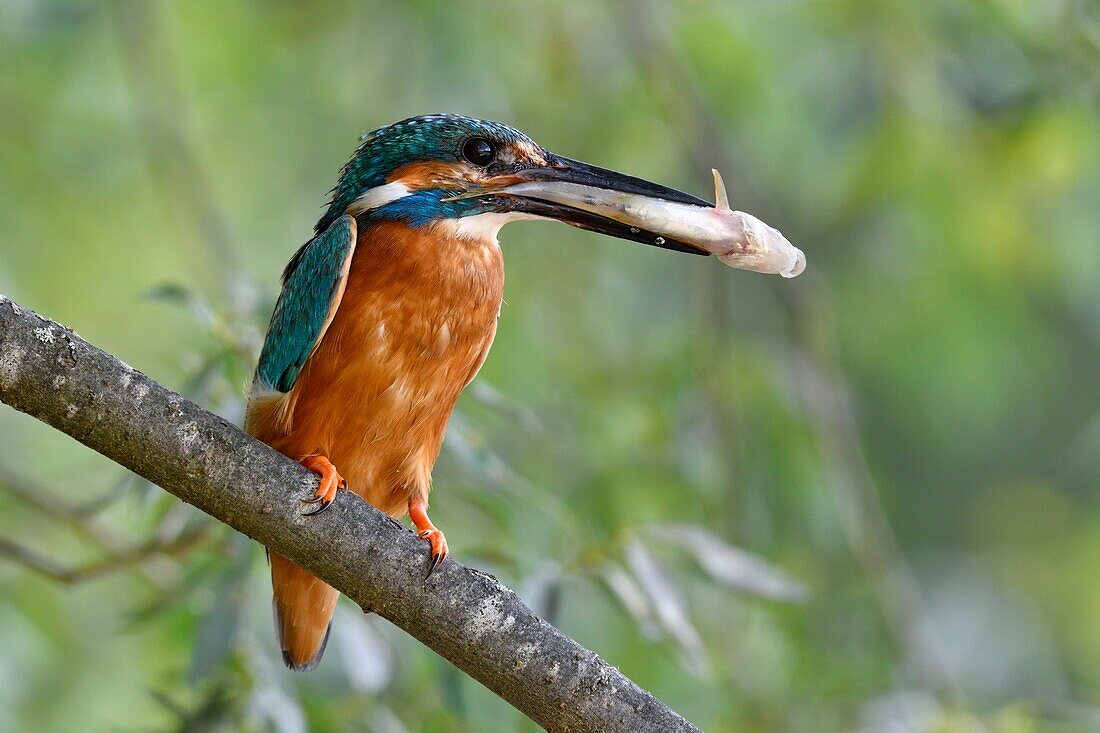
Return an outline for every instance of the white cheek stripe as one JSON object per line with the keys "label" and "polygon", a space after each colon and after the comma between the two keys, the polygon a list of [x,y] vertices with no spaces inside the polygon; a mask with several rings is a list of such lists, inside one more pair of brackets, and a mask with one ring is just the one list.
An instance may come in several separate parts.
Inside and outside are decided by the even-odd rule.
{"label": "white cheek stripe", "polygon": [[348,208],[346,212],[354,214],[373,210],[407,196],[412,192],[403,182],[392,182],[369,189],[354,200]]}
{"label": "white cheek stripe", "polygon": [[[499,229],[505,224],[512,221],[546,219],[546,217],[518,212],[488,212],[481,214],[439,220],[439,224],[446,228],[451,235],[466,240],[495,241]],[[371,211],[410,195],[412,191],[403,182],[392,182],[369,189],[355,199],[347,209],[347,213],[356,214]]]}

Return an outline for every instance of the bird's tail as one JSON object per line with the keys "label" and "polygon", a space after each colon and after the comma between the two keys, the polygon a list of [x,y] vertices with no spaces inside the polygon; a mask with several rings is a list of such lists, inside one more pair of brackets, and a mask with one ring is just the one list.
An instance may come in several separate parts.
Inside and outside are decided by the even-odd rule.
{"label": "bird's tail", "polygon": [[276,553],[269,552],[274,597],[273,607],[276,632],[282,651],[284,661],[288,667],[296,671],[312,670],[319,662],[324,652],[338,595],[338,591]]}

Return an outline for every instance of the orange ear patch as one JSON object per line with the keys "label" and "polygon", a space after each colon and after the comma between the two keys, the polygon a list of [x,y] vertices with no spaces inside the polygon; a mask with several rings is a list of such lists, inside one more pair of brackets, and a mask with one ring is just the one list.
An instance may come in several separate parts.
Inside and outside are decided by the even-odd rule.
{"label": "orange ear patch", "polygon": [[471,180],[469,168],[465,166],[433,160],[434,161],[420,161],[407,164],[396,169],[386,179],[387,183],[401,183],[411,190],[430,189],[453,185],[457,181],[467,181]]}

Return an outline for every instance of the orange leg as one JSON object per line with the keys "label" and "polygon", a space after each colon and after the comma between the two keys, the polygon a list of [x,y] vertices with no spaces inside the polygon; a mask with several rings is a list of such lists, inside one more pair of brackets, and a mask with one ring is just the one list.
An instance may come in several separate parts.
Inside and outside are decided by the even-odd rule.
{"label": "orange leg", "polygon": [[347,482],[337,471],[336,467],[324,455],[310,455],[299,461],[304,467],[320,475],[319,485],[312,498],[300,500],[304,503],[309,504],[320,503],[319,507],[312,511],[302,513],[306,516],[311,516],[321,513],[334,501],[340,488],[347,489]]}
{"label": "orange leg", "polygon": [[428,572],[428,577],[438,567],[442,564],[449,554],[448,547],[444,534],[432,524],[427,514],[427,502],[421,498],[409,499],[408,508],[410,518],[417,530],[419,537],[426,539],[430,542],[432,557]]}

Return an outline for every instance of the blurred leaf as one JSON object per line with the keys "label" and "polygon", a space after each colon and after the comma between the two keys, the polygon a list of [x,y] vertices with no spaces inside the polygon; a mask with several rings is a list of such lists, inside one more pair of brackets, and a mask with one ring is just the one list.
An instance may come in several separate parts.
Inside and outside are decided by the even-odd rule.
{"label": "blurred leaf", "polygon": [[211,578],[212,602],[199,621],[194,643],[189,679],[193,684],[209,677],[229,656],[233,648],[234,640],[241,623],[241,601],[244,584],[250,562],[237,562],[219,579]]}
{"label": "blurred leaf", "polygon": [[145,292],[142,296],[148,300],[165,302],[183,307],[200,323],[208,328],[214,325],[216,318],[214,310],[207,301],[187,286],[177,283],[164,283]]}
{"label": "blurred leaf", "polygon": [[544,429],[542,423],[537,413],[520,401],[500,391],[483,378],[475,379],[467,388],[472,396],[480,403],[495,410],[504,416],[513,420],[522,429],[527,432],[540,432]]}
{"label": "blurred leaf", "polygon": [[470,422],[459,409],[452,414],[443,448],[459,459],[461,465],[472,477],[488,482],[486,488],[498,488],[510,481],[515,481],[517,476],[502,458],[489,448],[484,435],[473,427]]}
{"label": "blurred leaf", "polygon": [[662,634],[661,629],[653,615],[652,608],[641,588],[630,574],[614,560],[607,560],[601,568],[600,578],[621,606],[634,620],[643,634],[651,640],[658,640]]}
{"label": "blurred leaf", "polygon": [[249,701],[250,717],[260,722],[267,723],[269,729],[281,733],[308,733],[307,719],[300,703],[297,698],[289,694],[277,685],[269,684],[260,684],[255,688]]}
{"label": "blurred leaf", "polygon": [[910,690],[897,690],[865,702],[860,711],[860,733],[901,733],[944,730],[959,731],[978,730],[966,727],[958,728],[945,726],[944,711],[934,696],[920,691]]}
{"label": "blurred leaf", "polygon": [[542,564],[532,573],[525,578],[519,587],[518,594],[531,609],[554,624],[560,601],[562,570],[560,565],[551,562]]}
{"label": "blurred leaf", "polygon": [[170,302],[178,304],[188,304],[190,300],[194,297],[189,289],[184,285],[177,283],[163,283],[148,290],[143,293],[143,297],[149,300]]}
{"label": "blurred leaf", "polygon": [[374,694],[380,693],[391,683],[394,673],[395,661],[394,654],[388,644],[374,629],[371,618],[351,611],[343,605],[338,605],[333,623],[331,645],[336,648],[350,686],[353,690]]}
{"label": "blurred leaf", "polygon": [[811,592],[808,586],[792,578],[785,572],[759,556],[729,544],[702,527],[684,524],[651,525],[651,534],[686,550],[712,578],[732,588],[770,599],[795,603],[803,603],[809,599]]}
{"label": "blurred leaf", "polygon": [[384,705],[378,705],[372,708],[368,718],[371,733],[408,733],[408,729],[402,722],[392,709]]}
{"label": "blurred leaf", "polygon": [[631,537],[626,544],[626,554],[628,566],[654,609],[657,621],[681,651],[681,660],[687,670],[700,677],[708,672],[707,657],[699,635],[690,619],[687,604],[680,590],[665,567],[646,547],[638,537]]}
{"label": "blurred leaf", "polygon": [[236,711],[236,702],[230,691],[218,684],[209,688],[199,703],[191,711],[175,702],[165,693],[158,691],[151,691],[152,698],[178,718],[178,725],[173,729],[181,733],[205,733],[224,729],[233,723]]}

